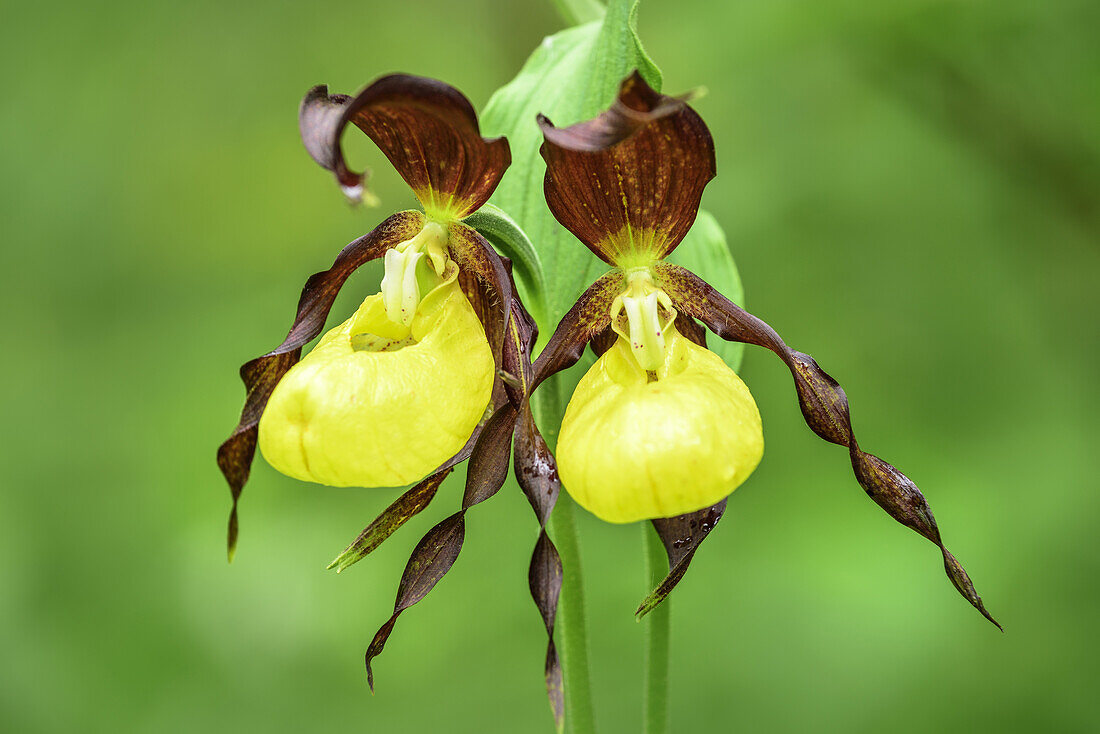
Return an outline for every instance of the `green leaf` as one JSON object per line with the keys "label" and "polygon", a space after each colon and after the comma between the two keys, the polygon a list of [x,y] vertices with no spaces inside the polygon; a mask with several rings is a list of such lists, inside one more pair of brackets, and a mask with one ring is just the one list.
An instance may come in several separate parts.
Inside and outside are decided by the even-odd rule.
{"label": "green leaf", "polygon": [[601,19],[605,11],[604,5],[598,0],[552,0],[562,18],[570,25],[577,25]]}
{"label": "green leaf", "polygon": [[536,114],[543,113],[561,127],[594,117],[613,103],[620,81],[636,68],[651,86],[660,90],[661,74],[643,50],[635,31],[636,0],[611,0],[603,19],[571,28],[544,39],[515,78],[493,95],[480,118],[483,135],[507,135],[513,155],[513,164],[490,201],[509,213],[530,238],[542,261],[546,279],[549,323],[540,320],[540,330],[549,333],[580,292],[608,268],[553,219],[543,197],[544,164],[538,151],[543,139],[536,123]]}
{"label": "green leaf", "polygon": [[539,256],[525,232],[505,211],[492,204],[487,204],[465,219],[464,223],[474,228],[500,253],[512,261],[520,297],[536,321],[540,323],[546,316],[546,286]]}
{"label": "green leaf", "polygon": [[[707,211],[700,209],[692,228],[678,247],[665,259],[669,262],[684,267],[704,279],[727,298],[744,308],[744,294],[740,276],[721,227],[713,216]],[[716,338],[708,338],[708,348],[720,356],[735,371],[739,369],[744,351],[744,344]]]}

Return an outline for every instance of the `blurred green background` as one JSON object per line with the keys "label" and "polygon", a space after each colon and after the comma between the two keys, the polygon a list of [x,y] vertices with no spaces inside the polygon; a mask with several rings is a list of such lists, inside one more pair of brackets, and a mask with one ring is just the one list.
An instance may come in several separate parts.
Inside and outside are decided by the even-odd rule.
{"label": "blurred green background", "polygon": [[[12,732],[376,731],[549,732],[541,672],[544,635],[527,591],[526,566],[537,531],[528,505],[514,485],[470,514],[464,555],[431,597],[404,616],[377,667],[378,695],[368,692],[360,655],[389,610],[406,556],[421,533],[459,504],[460,483],[452,478],[430,510],[347,574],[324,572],[324,565],[397,493],[312,487],[278,476],[259,459],[242,502],[242,547],[232,567],[223,556],[228,497],[213,452],[235,423],[243,395],[235,368],[282,339],[304,278],[412,196],[367,142],[356,142],[352,160],[374,166],[381,210],[352,210],[299,145],[295,113],[301,94],[318,81],[349,93],[387,70],[439,76],[463,89],[479,108],[559,22],[549,2],[79,3],[63,0],[7,6],[0,36],[5,93],[0,104],[0,217],[7,358],[2,359],[3,473],[0,518],[0,729]],[[752,308],[846,385],[861,443],[916,478],[932,504],[946,539],[1007,631],[1001,635],[954,593],[934,547],[892,521],[860,492],[842,449],[822,443],[803,425],[786,370],[768,352],[748,351],[743,373],[763,411],[768,452],[673,597],[673,731],[1018,732],[1095,730],[1100,562],[1096,553],[1100,236],[1100,15],[1096,2],[645,0],[639,28],[672,93],[704,84],[710,92],[696,104],[717,138],[719,171],[703,202],[725,226]],[[598,721],[603,733],[640,730],[641,629],[631,614],[644,592],[639,531],[581,517]],[[376,269],[353,279],[334,313],[344,313],[377,284]]]}

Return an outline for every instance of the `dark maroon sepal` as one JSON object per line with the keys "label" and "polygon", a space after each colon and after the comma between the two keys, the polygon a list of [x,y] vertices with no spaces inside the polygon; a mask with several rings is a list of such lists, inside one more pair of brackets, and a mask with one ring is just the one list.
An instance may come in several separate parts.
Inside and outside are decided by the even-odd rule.
{"label": "dark maroon sepal", "polygon": [[547,165],[544,186],[546,200],[555,218],[603,260],[614,265],[663,258],[679,244],[695,221],[704,187],[715,175],[714,143],[704,121],[682,100],[656,93],[637,72],[623,81],[617,99],[609,109],[594,119],[557,129],[545,116],[538,117],[545,141],[540,150]]}
{"label": "dark maroon sepal", "polygon": [[302,139],[312,158],[334,174],[345,190],[353,194],[364,184],[364,175],[349,170],[341,146],[341,135],[349,122],[360,128],[380,148],[432,216],[460,219],[477,210],[489,199],[511,161],[509,146],[504,138],[486,139],[481,136],[476,113],[467,98],[454,88],[435,79],[396,73],[376,80],[353,98],[346,95],[329,95],[325,85],[314,87],[304,98],[298,113]]}
{"label": "dark maroon sepal", "polygon": [[460,283],[485,329],[487,339],[495,356],[498,368],[502,367],[502,353],[508,317],[514,301],[515,288],[510,271],[510,262],[496,252],[484,237],[474,229],[460,222],[452,222],[448,227],[450,253],[459,266]]}
{"label": "dark maroon sepal", "polygon": [[669,572],[659,585],[644,599],[635,613],[638,618],[644,616],[666,599],[683,577],[701,543],[709,534],[723,515],[726,508],[727,498],[718,503],[698,511],[670,518],[659,518],[651,521],[665,549],[669,565]]}

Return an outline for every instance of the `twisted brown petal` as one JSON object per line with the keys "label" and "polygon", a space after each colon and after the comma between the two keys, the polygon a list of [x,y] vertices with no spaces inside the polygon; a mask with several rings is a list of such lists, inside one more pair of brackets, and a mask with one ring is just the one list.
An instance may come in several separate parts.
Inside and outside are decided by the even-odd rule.
{"label": "twisted brown petal", "polygon": [[609,326],[611,305],[614,300],[625,288],[625,281],[621,271],[613,270],[595,281],[580,297],[559,323],[547,344],[534,362],[532,383],[529,392],[531,392],[546,378],[575,364],[583,354],[585,346]]}
{"label": "twisted brown petal", "polygon": [[283,343],[269,353],[245,363],[239,371],[248,393],[239,423],[230,436],[219,448],[217,454],[218,464],[230,487],[233,502],[228,525],[228,554],[231,561],[235,551],[238,533],[237,507],[240,495],[248,479],[257,441],[257,426],[270,395],[281,378],[299,359],[302,347],[318,335],[323,328],[330,309],[340,289],[348,277],[361,265],[384,254],[386,249],[413,236],[421,230],[425,222],[424,214],[414,211],[406,211],[394,215],[384,221],[370,233],[352,242],[343,249],[329,270],[314,274],[307,280],[299,300],[296,317]]}
{"label": "twisted brown petal", "polygon": [[340,572],[368,555],[407,521],[426,508],[435,496],[439,487],[455,466],[469,458],[487,421],[476,428],[462,449],[423,480],[402,495],[383,511],[327,568]]}
{"label": "twisted brown petal", "polygon": [[433,473],[402,495],[389,506],[363,530],[357,538],[335,559],[330,563],[327,569],[334,569],[339,573],[368,555],[405,523],[426,508],[435,496],[444,479],[453,471],[453,466]]}
{"label": "twisted brown petal", "polygon": [[504,138],[486,139],[481,137],[476,113],[468,100],[455,88],[437,80],[403,74],[394,74],[378,79],[353,98],[343,95],[329,95],[325,85],[314,87],[303,100],[298,114],[302,139],[311,156],[322,166],[333,171],[345,190],[355,190],[363,184],[364,176],[349,170],[343,155],[340,140],[346,124],[351,123],[362,129],[383,152],[429,212],[457,219],[475,211],[488,200],[511,161],[508,143]]}
{"label": "twisted brown petal", "polygon": [[530,563],[528,576],[530,592],[544,622],[548,638],[547,652],[544,671],[547,693],[558,730],[561,730],[564,720],[564,695],[561,666],[554,641],[553,631],[563,578],[562,562],[555,546],[546,532],[546,525],[560,492],[561,486],[554,458],[533,420],[529,405],[525,404],[522,415],[516,425],[514,439],[514,463],[516,477],[539,522],[539,534]]}
{"label": "twisted brown petal", "polygon": [[651,520],[665,548],[669,563],[669,572],[659,585],[642,602],[636,612],[638,619],[647,614],[667,597],[683,577],[699,546],[721,518],[725,511],[727,500],[723,499],[713,506],[694,512],[670,518],[660,518]]}
{"label": "twisted brown petal", "polygon": [[370,689],[374,690],[373,671],[371,665],[372,659],[382,652],[397,620],[402,612],[425,597],[453,565],[461,549],[464,538],[464,510],[450,516],[431,529],[421,540],[413,551],[400,582],[393,614],[376,633],[365,654],[365,663]]}
{"label": "twisted brown petal", "polygon": [[476,444],[467,469],[467,479],[462,502],[463,512],[489,499],[499,491],[507,477],[512,439],[512,435],[516,419],[516,407],[508,401],[491,416]]}
{"label": "twisted brown petal", "polygon": [[492,497],[498,492],[506,479],[513,431],[516,417],[516,407],[510,402],[505,402],[485,423],[474,443],[467,471],[467,479],[461,509],[428,532],[413,551],[400,583],[393,614],[376,633],[365,654],[365,662],[370,688],[374,690],[372,660],[382,652],[398,618],[403,611],[422,599],[449,570],[459,555],[464,538],[464,515],[471,507]]}
{"label": "twisted brown petal", "polygon": [[685,102],[654,92],[636,72],[622,82],[618,97],[611,108],[594,119],[565,128],[555,128],[545,116],[538,119],[546,140],[540,150],[547,164],[544,187],[546,200],[555,217],[599,257],[610,264],[625,264],[643,257],[646,261],[665,257],[685,237],[696,216],[704,187],[715,175],[714,143],[703,121]]}
{"label": "twisted brown petal", "polygon": [[941,550],[947,574],[960,593],[984,616],[996,626],[1001,627],[987,611],[964,569],[944,547],[932,510],[916,485],[896,468],[859,448],[852,429],[847,397],[837,382],[820,368],[812,357],[789,348],[771,327],[724,297],[703,280],[686,269],[666,263],[659,263],[653,267],[656,283],[668,293],[676,308],[700,320],[721,338],[767,347],[782,359],[793,375],[804,418],[813,431],[827,441],[847,447],[856,477],[868,495],[894,519],[930,540]]}
{"label": "twisted brown petal", "polygon": [[510,389],[513,404],[520,406],[519,420],[515,424],[513,436],[514,456],[514,471],[521,488],[534,510],[539,523],[539,534],[529,567],[528,577],[530,592],[543,620],[548,639],[544,670],[547,694],[558,731],[564,726],[564,693],[562,671],[553,636],[554,622],[563,579],[562,563],[556,548],[546,532],[546,525],[561,489],[554,458],[533,420],[528,398],[533,375],[530,354],[537,337],[537,326],[519,300],[515,298],[504,353],[504,369],[517,378],[517,384]]}
{"label": "twisted brown petal", "polygon": [[[460,222],[452,222],[448,229],[450,251],[460,267],[460,277],[465,291],[486,330],[486,335],[495,357],[498,368],[502,367],[502,353],[507,317],[511,310],[514,296],[514,288],[510,272],[510,263],[498,254],[486,240],[474,229]],[[476,284],[471,282],[471,277],[476,280]]]}

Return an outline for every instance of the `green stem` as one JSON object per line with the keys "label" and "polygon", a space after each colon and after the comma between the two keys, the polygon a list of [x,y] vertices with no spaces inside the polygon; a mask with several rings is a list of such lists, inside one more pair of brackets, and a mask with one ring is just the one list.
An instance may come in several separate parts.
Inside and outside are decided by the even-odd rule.
{"label": "green stem", "polygon": [[[575,504],[564,490],[560,495],[548,524],[550,533],[563,563],[563,581],[555,627],[555,637],[562,663],[566,709],[566,730],[574,734],[595,734],[595,725],[588,657],[587,628],[579,542],[575,521]],[[551,377],[535,394],[533,409],[545,439],[552,448],[555,444],[563,412],[557,377]]]}
{"label": "green stem", "polygon": [[583,586],[580,563],[580,546],[574,518],[575,503],[564,491],[559,498],[549,523],[551,532],[563,564],[563,582],[556,624],[557,638],[562,661],[565,693],[567,730],[575,734],[593,734],[595,725],[588,660],[587,630]]}
{"label": "green stem", "polygon": [[[667,734],[669,729],[668,689],[669,677],[670,619],[670,600],[666,599],[643,618],[645,641],[645,675],[643,727],[644,734]],[[646,564],[646,592],[660,584],[668,571],[667,558],[660,539],[650,523],[641,523]]]}

